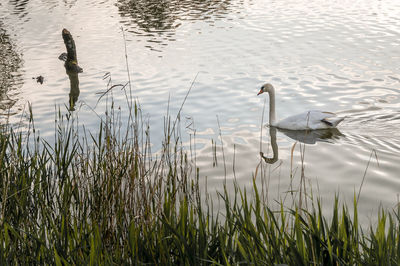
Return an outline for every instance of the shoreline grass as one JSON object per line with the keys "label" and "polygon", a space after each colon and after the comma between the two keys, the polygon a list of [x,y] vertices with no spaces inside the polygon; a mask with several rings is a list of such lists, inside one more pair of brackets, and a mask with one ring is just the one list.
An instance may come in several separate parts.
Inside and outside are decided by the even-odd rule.
{"label": "shoreline grass", "polygon": [[14,132],[11,127],[3,127],[0,133],[0,262],[7,264],[45,264],[68,265],[82,264],[97,265],[123,264],[146,265],[272,265],[276,264],[301,265],[396,265],[400,259],[399,209],[389,213],[381,208],[376,226],[363,229],[358,222],[357,200],[354,196],[354,213],[349,213],[346,204],[339,206],[339,200],[335,197],[332,217],[329,221],[323,216],[321,203],[314,199],[306,205],[295,201],[289,209],[282,202],[275,210],[262,200],[264,187],[258,187],[254,179],[251,191],[242,189],[235,183],[233,196],[223,187],[218,197],[224,206],[223,212],[215,210],[211,197],[200,192],[199,180],[201,169],[196,168],[182,145],[179,120],[166,117],[164,123],[164,137],[161,151],[155,156],[150,149],[150,127],[141,117],[141,112],[137,102],[132,102],[132,114],[127,121],[126,132],[120,132],[121,116],[111,109],[106,118],[99,126],[98,135],[88,132],[78,133],[70,116],[60,115],[55,127],[55,143],[51,145],[36,135],[33,125],[28,132]]}

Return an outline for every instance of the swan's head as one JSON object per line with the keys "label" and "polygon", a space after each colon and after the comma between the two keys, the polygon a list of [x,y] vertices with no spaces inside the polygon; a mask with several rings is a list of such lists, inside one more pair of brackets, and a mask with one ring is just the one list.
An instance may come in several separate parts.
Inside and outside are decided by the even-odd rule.
{"label": "swan's head", "polygon": [[272,92],[274,91],[274,87],[269,83],[267,83],[263,85],[260,89],[259,93],[256,95],[259,95],[265,92]]}

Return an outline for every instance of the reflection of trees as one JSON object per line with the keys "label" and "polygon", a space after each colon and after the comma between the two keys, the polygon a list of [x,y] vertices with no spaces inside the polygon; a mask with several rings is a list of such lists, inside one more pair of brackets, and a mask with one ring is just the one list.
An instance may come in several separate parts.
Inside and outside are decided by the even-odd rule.
{"label": "reflection of trees", "polygon": [[28,12],[26,11],[26,7],[29,2],[29,0],[11,0],[9,2],[14,6],[14,10],[11,12],[20,16],[20,17],[24,17]]}
{"label": "reflection of trees", "polygon": [[8,35],[4,29],[2,23],[0,21],[0,109],[4,110],[10,108],[15,102],[7,97],[7,91],[14,86],[15,83],[14,76],[21,66],[22,62],[13,45]]}
{"label": "reflection of trees", "polygon": [[176,28],[179,25],[178,20],[204,20],[209,19],[214,15],[218,15],[227,14],[231,0],[118,0],[117,4],[120,13],[122,17],[130,17],[133,21],[142,31],[148,32],[156,32],[161,34],[164,31]]}

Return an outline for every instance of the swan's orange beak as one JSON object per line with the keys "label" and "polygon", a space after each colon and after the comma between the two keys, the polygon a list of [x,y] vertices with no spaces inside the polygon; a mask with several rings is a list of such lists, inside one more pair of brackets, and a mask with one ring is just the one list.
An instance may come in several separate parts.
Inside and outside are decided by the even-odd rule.
{"label": "swan's orange beak", "polygon": [[257,95],[259,95],[263,93],[263,89],[261,89]]}

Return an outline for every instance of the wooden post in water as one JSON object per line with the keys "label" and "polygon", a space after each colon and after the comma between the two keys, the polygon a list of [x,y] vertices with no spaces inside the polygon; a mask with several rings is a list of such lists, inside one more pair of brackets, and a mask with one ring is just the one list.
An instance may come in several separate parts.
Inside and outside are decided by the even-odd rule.
{"label": "wooden post in water", "polygon": [[75,43],[71,34],[67,29],[63,29],[62,31],[62,35],[67,51],[67,59],[65,63],[66,70],[70,70],[79,73],[83,72],[82,68],[80,66],[79,68],[77,57],[76,48]]}
{"label": "wooden post in water", "polygon": [[69,107],[72,112],[76,109],[74,107],[76,102],[78,99],[80,93],[79,86],[79,81],[78,74],[83,72],[82,68],[78,64],[77,55],[75,43],[70,32],[66,29],[62,29],[62,35],[67,52],[67,57],[64,65],[66,69],[66,73],[68,74],[70,81]]}

